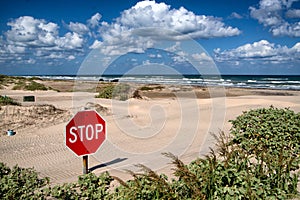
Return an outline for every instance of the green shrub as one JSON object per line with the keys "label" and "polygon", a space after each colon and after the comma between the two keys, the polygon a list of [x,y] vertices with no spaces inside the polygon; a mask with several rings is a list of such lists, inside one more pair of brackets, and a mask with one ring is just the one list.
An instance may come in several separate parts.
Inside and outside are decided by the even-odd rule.
{"label": "green shrub", "polygon": [[133,93],[132,98],[138,99],[142,99],[143,98],[140,93],[139,90],[135,90]]}
{"label": "green shrub", "polygon": [[51,187],[46,188],[43,192],[43,197],[51,197],[57,199],[62,199],[60,200],[67,199],[80,199],[80,197],[76,189],[76,183],[65,183],[61,185],[55,185],[55,186],[51,188]]}
{"label": "green shrub", "polygon": [[16,166],[11,169],[6,166],[5,164],[1,163],[0,164],[0,199],[36,199],[44,195],[41,195],[41,191],[40,189],[45,186],[49,183],[49,179],[47,178],[39,178],[37,173],[34,169],[30,168],[25,169],[20,167]]}
{"label": "green shrub", "polygon": [[78,178],[78,186],[80,190],[80,196],[89,199],[103,199],[109,195],[109,190],[110,184],[113,179],[109,174],[110,173],[106,172],[98,176],[92,173],[86,174],[88,175],[83,175]]}
{"label": "green shrub", "polygon": [[282,109],[275,108],[272,106],[269,108],[262,108],[245,112],[234,120],[229,121],[232,123],[231,133],[234,137],[231,143],[241,145],[239,146],[251,154],[255,155],[257,159],[264,159],[263,156],[270,156],[270,159],[275,160],[279,158],[282,160],[293,159],[292,169],[298,168],[299,163],[300,145],[300,113],[296,113],[288,108]]}
{"label": "green shrub", "polygon": [[152,87],[147,86],[143,86],[139,89],[142,91],[146,91],[153,90],[155,89]]}
{"label": "green shrub", "polygon": [[15,86],[11,89],[16,90],[21,90],[25,87],[26,83],[24,80],[17,80],[19,81],[15,82]]}
{"label": "green shrub", "polygon": [[143,91],[147,91],[156,90],[154,89],[160,90],[164,89],[164,86],[159,85],[155,86],[146,86],[148,85],[140,87],[140,90]]}
{"label": "green shrub", "polygon": [[137,165],[144,173],[137,174],[131,171],[127,171],[135,178],[124,183],[121,179],[115,178],[122,184],[116,188],[114,193],[109,196],[109,199],[133,199],[131,200],[140,199],[176,199],[176,193],[173,189],[169,181],[167,176],[163,174],[159,175],[146,166],[139,164],[141,165]]}
{"label": "green shrub", "polygon": [[114,85],[108,85],[100,89],[100,90],[98,95],[96,95],[96,98],[99,98],[112,99],[113,89],[114,89]]}
{"label": "green shrub", "polygon": [[38,90],[43,90],[45,91],[49,89],[44,85],[40,83],[34,81],[30,81],[28,85],[27,83],[24,87],[25,90],[33,91]]}
{"label": "green shrub", "polygon": [[113,179],[107,172],[105,172],[98,176],[94,175],[96,174],[91,173],[84,175],[79,176],[78,179],[77,183],[66,183],[61,185],[57,185],[51,188],[46,189],[44,193],[44,196],[51,197],[53,197],[57,199],[103,199],[108,197],[110,184]]}
{"label": "green shrub", "polygon": [[129,98],[130,86],[131,85],[125,84],[118,84],[116,85],[112,84],[108,84],[106,85],[100,89],[99,94],[94,97],[99,98],[112,99],[116,99],[124,101],[128,99]]}
{"label": "green shrub", "polygon": [[22,78],[23,79],[17,80],[19,81],[15,83],[17,84],[11,89],[16,90],[30,90],[28,91],[43,90],[45,91],[52,88],[48,88],[44,85],[40,83],[36,82],[32,80],[28,81],[26,79]]}
{"label": "green shrub", "polygon": [[5,84],[6,80],[7,80],[8,76],[5,75],[1,75],[0,73],[0,86],[4,84]]}
{"label": "green shrub", "polygon": [[19,105],[21,104],[17,102],[13,99],[7,96],[4,96],[0,95],[0,106],[9,105]]}

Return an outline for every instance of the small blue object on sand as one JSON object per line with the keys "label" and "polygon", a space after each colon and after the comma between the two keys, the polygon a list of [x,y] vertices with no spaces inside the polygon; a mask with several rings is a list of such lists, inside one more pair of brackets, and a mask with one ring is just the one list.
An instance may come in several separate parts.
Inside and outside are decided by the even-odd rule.
{"label": "small blue object on sand", "polygon": [[7,132],[8,137],[9,136],[12,136],[16,134],[16,132],[12,130],[9,129]]}

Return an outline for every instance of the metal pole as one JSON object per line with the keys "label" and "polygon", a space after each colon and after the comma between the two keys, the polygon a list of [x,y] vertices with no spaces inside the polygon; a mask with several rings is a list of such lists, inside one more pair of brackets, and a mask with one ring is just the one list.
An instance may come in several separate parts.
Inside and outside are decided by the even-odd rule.
{"label": "metal pole", "polygon": [[88,172],[88,155],[84,155],[83,158],[83,174],[87,174]]}

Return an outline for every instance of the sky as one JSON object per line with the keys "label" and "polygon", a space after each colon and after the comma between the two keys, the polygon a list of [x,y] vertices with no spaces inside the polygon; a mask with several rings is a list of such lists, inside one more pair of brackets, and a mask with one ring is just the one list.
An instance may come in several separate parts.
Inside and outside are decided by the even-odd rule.
{"label": "sky", "polygon": [[[106,72],[113,73],[125,73],[137,66],[143,65],[144,74],[152,70],[155,64],[160,65],[159,70],[171,68],[180,73],[194,73],[187,65],[195,65],[203,73],[275,75],[300,75],[300,0],[249,0],[245,1],[237,0],[164,0],[149,1],[99,0],[0,0],[0,74],[15,75],[74,75],[84,68],[86,73],[103,73],[99,67],[112,67]],[[216,68],[211,71],[207,68]]]}

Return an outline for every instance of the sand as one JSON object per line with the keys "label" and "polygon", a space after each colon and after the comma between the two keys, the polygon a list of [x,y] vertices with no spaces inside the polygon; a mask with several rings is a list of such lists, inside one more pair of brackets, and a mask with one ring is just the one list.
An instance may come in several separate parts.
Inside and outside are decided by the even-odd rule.
{"label": "sand", "polygon": [[[91,108],[95,107],[107,122],[107,139],[94,155],[89,156],[89,169],[96,174],[106,171],[123,179],[127,179],[131,176],[123,170],[127,169],[137,171],[135,164],[143,164],[157,171],[172,175],[169,159],[163,157],[160,153],[169,152],[179,156],[186,163],[206,154],[215,142],[210,133],[218,134],[221,130],[228,134],[230,127],[228,120],[234,119],[245,110],[273,106],[281,108],[288,107],[296,112],[300,112],[300,91],[250,90],[229,88],[225,90],[216,88],[206,89],[201,88],[185,89],[168,86],[162,90],[142,93],[143,99],[130,99],[123,101],[93,98],[97,94],[91,91],[87,92],[24,91],[7,88],[0,90],[0,95],[6,95],[16,99],[23,104],[19,107],[2,106],[0,112],[1,121],[0,126],[1,130],[0,143],[0,161],[6,163],[10,166],[18,165],[22,167],[34,167],[43,176],[50,177],[52,184],[76,181],[78,175],[82,175],[82,158],[78,157],[65,146],[64,139],[65,127],[68,122],[77,111],[84,109],[84,107]],[[27,95],[33,95],[37,98],[35,102],[22,102],[22,98]],[[17,132],[15,136],[7,136],[6,131],[9,127]],[[59,87],[59,82],[51,82]]]}

